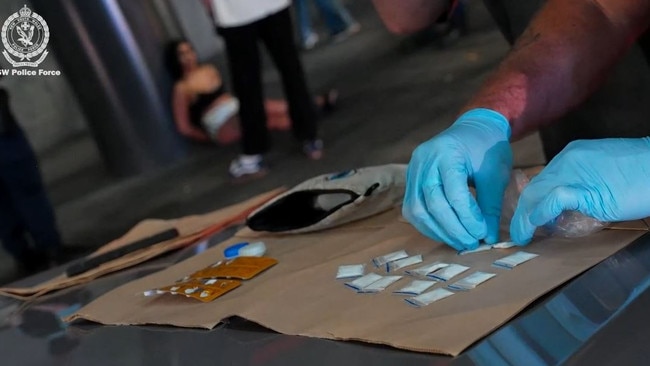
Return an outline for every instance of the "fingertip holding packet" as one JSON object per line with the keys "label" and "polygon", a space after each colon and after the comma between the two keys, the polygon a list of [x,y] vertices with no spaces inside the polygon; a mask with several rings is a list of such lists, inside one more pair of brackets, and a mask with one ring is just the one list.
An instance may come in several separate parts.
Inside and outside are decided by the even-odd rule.
{"label": "fingertip holding packet", "polygon": [[462,250],[458,252],[458,255],[464,255],[487,251],[494,249],[507,249],[516,246],[515,242],[511,242],[507,241],[508,242],[502,242],[490,245],[489,244],[485,244],[479,245],[476,249],[468,250]]}
{"label": "fingertip holding packet", "polygon": [[516,246],[516,243],[515,243],[511,241],[504,241],[506,242],[501,242],[490,246],[494,249],[506,249],[511,248]]}
{"label": "fingertip holding packet", "polygon": [[464,255],[482,252],[491,250],[493,248],[491,245],[483,244],[484,245],[479,245],[476,249],[472,249],[462,250],[458,252],[458,255]]}

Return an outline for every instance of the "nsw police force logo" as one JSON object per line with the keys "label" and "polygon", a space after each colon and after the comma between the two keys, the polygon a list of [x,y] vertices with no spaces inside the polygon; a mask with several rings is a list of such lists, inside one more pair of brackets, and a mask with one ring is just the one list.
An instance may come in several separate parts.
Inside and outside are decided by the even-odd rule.
{"label": "nsw police force logo", "polygon": [[21,9],[10,16],[4,23],[0,32],[1,38],[5,49],[3,52],[4,57],[15,67],[38,67],[48,55],[46,48],[50,37],[50,32],[47,24],[43,18],[25,6]]}

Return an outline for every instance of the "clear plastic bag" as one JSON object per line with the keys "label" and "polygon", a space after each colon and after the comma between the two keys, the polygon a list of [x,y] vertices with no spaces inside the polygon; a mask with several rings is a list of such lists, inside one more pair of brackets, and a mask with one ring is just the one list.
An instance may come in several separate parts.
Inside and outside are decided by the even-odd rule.
{"label": "clear plastic bag", "polygon": [[[565,211],[556,218],[556,219],[540,228],[536,234],[546,236],[556,236],[569,238],[586,236],[599,231],[606,227],[609,223],[599,221],[595,219],[584,215],[577,211]],[[507,232],[521,193],[524,188],[529,182],[529,177],[521,170],[517,169],[513,170],[509,184],[504,195],[502,214],[501,227]]]}

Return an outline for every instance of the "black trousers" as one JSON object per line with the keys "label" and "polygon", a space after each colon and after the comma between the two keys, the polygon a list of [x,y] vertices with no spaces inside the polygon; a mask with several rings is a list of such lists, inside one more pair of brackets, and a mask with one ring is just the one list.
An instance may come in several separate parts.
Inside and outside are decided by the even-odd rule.
{"label": "black trousers", "polygon": [[[27,262],[34,250],[41,252],[55,252],[61,247],[61,240],[56,226],[54,213],[42,183],[38,163],[29,143],[20,128],[14,127],[11,132],[0,133],[0,240],[4,248],[19,262]],[[0,109],[8,107],[0,103]],[[0,113],[0,117],[5,116],[9,113]]]}
{"label": "black trousers", "polygon": [[[540,130],[545,156],[549,161],[573,140],[582,139],[599,139],[611,137],[641,137],[650,136],[650,71],[650,44],[646,33],[631,50],[617,65],[600,88],[578,107],[551,125]],[[512,43],[521,35],[536,13],[546,2],[546,0],[483,0],[507,40]]]}
{"label": "black trousers", "polygon": [[234,92],[240,102],[240,110],[239,115],[241,123],[243,154],[262,154],[268,151],[270,147],[269,133],[266,124],[260,55],[258,40],[263,42],[280,74],[289,109],[294,136],[301,141],[317,139],[317,125],[318,115],[306,82],[304,73],[295,42],[290,12],[288,8],[248,25],[218,29],[219,34],[224,38]]}

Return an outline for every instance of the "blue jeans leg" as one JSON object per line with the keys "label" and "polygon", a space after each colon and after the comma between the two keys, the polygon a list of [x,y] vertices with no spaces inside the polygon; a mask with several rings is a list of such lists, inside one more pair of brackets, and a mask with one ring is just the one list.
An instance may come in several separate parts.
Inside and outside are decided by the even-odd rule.
{"label": "blue jeans leg", "polygon": [[300,35],[300,39],[303,44],[312,33],[313,33],[311,17],[309,6],[309,0],[295,0],[295,5],[297,21]]}
{"label": "blue jeans leg", "polygon": [[355,22],[351,15],[339,0],[315,0],[318,9],[322,15],[327,26],[329,28],[330,34],[334,35],[343,31]]}
{"label": "blue jeans leg", "polygon": [[0,241],[5,250],[9,253],[18,261],[24,261],[28,259],[29,251],[29,243],[26,237],[26,229],[23,225],[20,219],[20,215],[13,204],[11,195],[4,183],[0,179]]}
{"label": "blue jeans leg", "polygon": [[21,131],[9,135],[0,137],[0,189],[0,199],[4,200],[0,208],[0,218],[10,225],[0,225],[0,235],[4,236],[3,243],[6,249],[15,255],[20,251],[19,247],[24,247],[24,235],[31,236],[35,250],[45,252],[55,252],[61,247],[61,240],[57,227],[54,213],[43,184],[37,160],[27,139]]}

